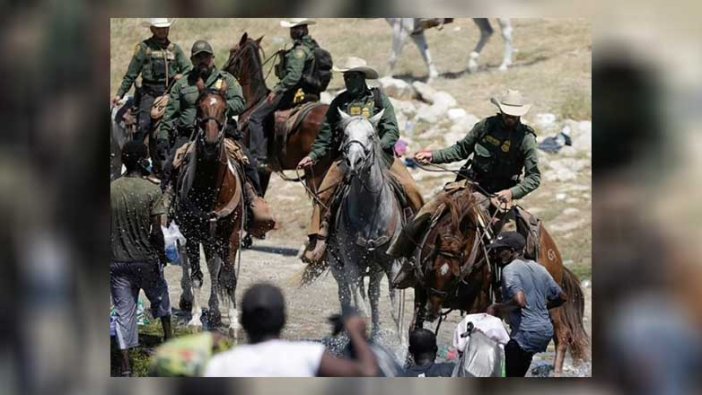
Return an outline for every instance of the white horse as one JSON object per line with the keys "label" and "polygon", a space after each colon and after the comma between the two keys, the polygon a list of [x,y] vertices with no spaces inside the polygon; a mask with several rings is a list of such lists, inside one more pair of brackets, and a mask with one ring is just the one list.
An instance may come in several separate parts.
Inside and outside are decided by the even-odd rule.
{"label": "white horse", "polygon": [[[439,73],[433,63],[426,39],[424,33],[425,28],[422,24],[420,18],[385,18],[393,29],[393,39],[392,50],[389,62],[390,69],[389,74],[392,74],[396,63],[401,53],[408,35],[413,41],[419,50],[428,68],[429,74],[429,80],[438,77]],[[478,59],[483,48],[494,32],[489,20],[486,18],[473,18],[473,20],[480,29],[480,38],[473,51],[469,54],[468,71],[474,74],[478,69]],[[514,50],[512,43],[512,28],[510,20],[505,18],[498,18],[498,22],[500,26],[503,40],[505,45],[503,60],[498,69],[505,72],[512,63],[512,58]]]}

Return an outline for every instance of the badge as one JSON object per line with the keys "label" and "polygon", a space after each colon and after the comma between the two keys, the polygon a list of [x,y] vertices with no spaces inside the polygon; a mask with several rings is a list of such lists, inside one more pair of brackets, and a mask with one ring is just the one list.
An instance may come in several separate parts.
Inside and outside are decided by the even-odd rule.
{"label": "badge", "polygon": [[222,88],[222,79],[218,79],[215,84],[214,86],[216,90],[218,90]]}
{"label": "badge", "polygon": [[350,115],[355,116],[361,115],[361,107],[357,106],[351,106],[349,110]]}
{"label": "badge", "polygon": [[361,115],[367,119],[371,117],[370,112],[370,111],[367,107],[363,107]]}
{"label": "badge", "polygon": [[484,139],[484,141],[485,141],[495,146],[499,146],[501,143],[501,141],[490,135],[486,135]]}
{"label": "badge", "polygon": [[507,140],[502,144],[501,149],[504,153],[509,152],[511,144],[511,140]]}

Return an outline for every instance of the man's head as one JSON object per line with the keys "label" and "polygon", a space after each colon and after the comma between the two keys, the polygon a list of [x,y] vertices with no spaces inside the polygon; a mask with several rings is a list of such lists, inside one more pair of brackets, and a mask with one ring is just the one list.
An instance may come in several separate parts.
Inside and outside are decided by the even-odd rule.
{"label": "man's head", "polygon": [[339,67],[334,66],[334,71],[338,72],[342,72],[346,88],[350,94],[355,95],[365,92],[367,90],[366,79],[374,79],[378,78],[378,74],[376,70],[368,66],[365,60],[357,57],[349,57],[343,65]]}
{"label": "man's head", "polygon": [[512,129],[518,125],[520,121],[520,117],[524,115],[529,111],[531,104],[527,104],[519,91],[509,89],[498,99],[494,97],[490,101],[497,106],[502,117],[503,121],[508,129]]}
{"label": "man's head", "polygon": [[497,258],[500,265],[506,265],[508,264],[518,257],[523,255],[526,242],[525,238],[517,232],[505,232],[498,235],[497,237],[488,247]]}
{"label": "man's head", "polygon": [[298,40],[309,34],[308,25],[315,24],[314,20],[306,18],[293,18],[289,20],[284,20],[280,22],[281,27],[290,28],[290,37],[294,40]]}
{"label": "man's head", "polygon": [[155,38],[160,41],[163,41],[167,40],[170,27],[174,21],[167,18],[151,18],[146,24]]}
{"label": "man's head", "polygon": [[137,171],[148,172],[148,151],[146,146],[144,143],[133,140],[126,142],[122,149],[121,156],[122,162],[126,168],[128,174]]}
{"label": "man's head", "polygon": [[252,286],[245,292],[242,301],[242,309],[241,322],[251,342],[255,343],[266,339],[279,337],[280,333],[285,325],[286,317],[285,301],[282,293],[280,289],[273,285],[265,283],[260,283]]}
{"label": "man's head", "polygon": [[435,360],[438,348],[435,334],[427,329],[420,328],[415,330],[410,334],[409,341],[409,351],[413,358],[416,364],[423,364],[428,362],[432,362]]}
{"label": "man's head", "polygon": [[214,53],[211,45],[206,40],[197,40],[193,45],[191,51],[191,61],[195,69],[203,79],[207,78],[214,67]]}

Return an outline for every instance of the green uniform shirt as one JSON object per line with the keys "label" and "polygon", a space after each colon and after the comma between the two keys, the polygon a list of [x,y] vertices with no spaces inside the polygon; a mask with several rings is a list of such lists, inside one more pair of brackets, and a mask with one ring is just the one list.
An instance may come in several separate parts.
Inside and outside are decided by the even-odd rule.
{"label": "green uniform shirt", "polygon": [[[326,119],[313,145],[309,156],[315,161],[330,153],[335,160],[339,155],[339,146],[343,137],[343,130],[339,128],[341,117],[337,109],[341,110],[352,116],[362,115],[369,119],[382,109],[376,109],[374,96],[371,90],[367,90],[361,97],[354,98],[347,91],[343,91],[332,101],[326,114]],[[393,148],[399,137],[399,130],[393,106],[385,94],[380,93],[382,105],[384,112],[377,129],[385,155],[385,160],[392,164],[393,156]]]}
{"label": "green uniform shirt", "polygon": [[319,45],[308,35],[299,40],[296,40],[292,48],[285,53],[283,64],[278,65],[278,76],[280,80],[272,90],[277,93],[284,93],[294,88],[299,87],[306,65],[311,63],[314,57],[313,50]]}
{"label": "green uniform shirt", "polygon": [[158,42],[152,37],[136,45],[133,56],[127,70],[117,94],[120,98],[129,90],[140,73],[142,75],[143,83],[147,85],[161,85],[165,88],[167,84],[166,77],[166,61],[168,65],[168,78],[170,79],[177,74],[184,74],[188,72],[192,69],[191,63],[178,45],[167,41],[165,45]]}
{"label": "green uniform shirt", "polygon": [[[197,112],[196,104],[200,94],[196,84],[199,77],[196,70],[190,72],[187,76],[177,81],[171,89],[168,104],[166,108],[162,123],[159,129],[159,138],[166,138],[173,133],[174,129],[181,127],[192,127],[195,125]],[[245,108],[245,101],[242,93],[242,89],[235,77],[223,70],[219,70],[215,68],[210,74],[205,83],[207,89],[219,89],[222,83],[227,83],[226,99],[227,101],[227,119],[240,114]]]}
{"label": "green uniform shirt", "polygon": [[161,190],[157,185],[141,177],[123,176],[112,182],[110,186],[111,204],[111,237],[112,261],[119,262],[156,262],[160,254],[152,244],[150,237],[152,216],[163,215],[166,211]]}
{"label": "green uniform shirt", "polygon": [[[500,114],[482,120],[476,124],[466,137],[450,147],[433,152],[432,163],[447,163],[467,159],[472,154],[471,169],[475,171],[479,182],[487,191],[492,193],[505,188],[510,188],[514,199],[519,199],[533,191],[540,185],[541,175],[538,165],[538,157],[535,133],[531,127],[520,123],[514,131],[510,132],[505,129]],[[517,180],[524,168],[524,176],[521,180]]]}

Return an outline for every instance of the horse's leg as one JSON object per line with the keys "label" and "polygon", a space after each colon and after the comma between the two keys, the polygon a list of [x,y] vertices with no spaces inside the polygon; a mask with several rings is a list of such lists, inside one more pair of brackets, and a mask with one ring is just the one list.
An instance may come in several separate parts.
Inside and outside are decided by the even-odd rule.
{"label": "horse's leg", "polygon": [[190,262],[193,294],[193,304],[191,318],[187,326],[195,330],[200,330],[202,327],[201,314],[202,316],[202,309],[200,303],[200,298],[203,281],[203,274],[200,268],[200,254],[199,243],[188,241],[186,243],[186,247],[188,251],[188,257]]}
{"label": "horse's leg", "polygon": [[330,267],[331,272],[337,283],[339,301],[342,314],[350,309],[351,297],[350,289],[344,271],[340,266],[340,262],[334,256],[329,249],[327,256],[328,256]]}
{"label": "horse's leg", "polygon": [[385,273],[383,270],[373,270],[369,276],[369,285],[368,294],[370,301],[371,310],[372,334],[377,334],[380,329],[379,307],[380,291],[380,285],[382,278]]}
{"label": "horse's leg", "polygon": [[564,315],[563,308],[559,307],[551,311],[550,314],[553,322],[554,330],[555,355],[554,360],[554,376],[559,378],[562,374],[564,361],[569,342],[569,330],[567,325],[564,320]]}
{"label": "horse's leg", "polygon": [[431,56],[425,36],[423,32],[418,33],[410,36],[417,47],[425,63],[428,68],[429,73],[428,82],[435,78],[439,76],[439,74],[432,60]]}
{"label": "horse's leg", "polygon": [[512,27],[510,19],[506,18],[498,18],[498,22],[500,26],[501,30],[501,34],[504,42],[504,52],[503,61],[499,68],[500,71],[506,71],[508,67],[512,65],[512,58],[514,50],[513,48],[512,33]]}
{"label": "horse's leg", "polygon": [[190,273],[191,267],[187,244],[183,246],[180,246],[179,251],[181,258],[181,266],[182,270],[181,285],[182,293],[179,302],[179,308],[184,311],[192,309],[193,300],[192,285]]}
{"label": "horse's leg", "polygon": [[481,52],[483,48],[494,32],[494,31],[488,19],[486,18],[473,18],[474,23],[479,27],[480,31],[480,38],[473,51],[471,52],[469,60],[468,69],[470,73],[475,73],[478,69],[478,60]]}
{"label": "horse's leg", "polygon": [[402,52],[406,39],[409,34],[408,29],[412,29],[406,25],[414,26],[412,18],[389,18],[388,21],[391,25],[393,29],[392,51],[389,62],[389,71],[388,75],[392,77],[396,63]]}
{"label": "horse's leg", "polygon": [[212,243],[207,243],[205,246],[205,255],[209,273],[211,285],[210,294],[208,302],[209,309],[208,314],[208,320],[211,326],[217,326],[221,324],[221,314],[219,310],[219,300],[218,298],[219,286],[218,282],[219,272],[222,266],[219,255],[219,250],[221,247],[213,245]]}
{"label": "horse's leg", "polygon": [[229,306],[228,313],[230,321],[229,328],[229,335],[234,339],[235,345],[238,341],[238,334],[240,327],[238,319],[238,313],[235,296],[236,287],[238,280],[235,269],[237,254],[239,248],[240,232],[235,229],[232,233],[229,240],[229,247],[225,266],[226,270],[222,274],[220,278],[221,283],[220,286],[224,288],[229,298]]}

